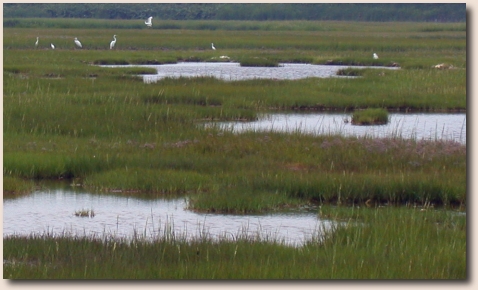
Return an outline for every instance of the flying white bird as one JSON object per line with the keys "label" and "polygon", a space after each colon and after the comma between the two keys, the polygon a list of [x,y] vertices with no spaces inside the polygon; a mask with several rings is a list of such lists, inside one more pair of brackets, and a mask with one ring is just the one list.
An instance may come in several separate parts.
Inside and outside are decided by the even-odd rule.
{"label": "flying white bird", "polygon": [[379,58],[377,54],[375,53],[373,53],[373,57],[374,59],[378,59]]}
{"label": "flying white bird", "polygon": [[151,27],[152,25],[152,18],[154,17],[150,17],[146,20],[148,21],[145,21],[146,26]]}
{"label": "flying white bird", "polygon": [[213,43],[211,43],[213,51],[214,50],[216,50],[216,48],[215,48]]}
{"label": "flying white bird", "polygon": [[51,42],[51,48],[54,49],[55,49],[55,47]]}
{"label": "flying white bird", "polygon": [[82,44],[81,43],[77,38],[76,36],[74,41],[77,46],[81,48],[82,48]]}
{"label": "flying white bird", "polygon": [[115,45],[116,41],[116,35],[113,36],[114,40],[112,41],[111,41],[110,45],[110,49],[113,49]]}
{"label": "flying white bird", "polygon": [[37,39],[35,43],[35,47],[37,47],[39,42],[39,37],[37,37]]}

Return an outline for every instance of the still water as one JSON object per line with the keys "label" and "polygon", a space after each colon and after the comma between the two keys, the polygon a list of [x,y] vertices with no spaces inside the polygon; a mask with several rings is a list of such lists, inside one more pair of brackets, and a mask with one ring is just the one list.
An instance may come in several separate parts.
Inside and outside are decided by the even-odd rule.
{"label": "still water", "polygon": [[[344,122],[345,118],[350,121],[350,114],[333,114],[321,113],[319,114],[271,114],[262,116],[258,121],[246,123],[241,122],[214,123],[225,129],[232,129],[237,132],[248,130],[302,132],[314,134],[338,134],[346,136],[387,137],[396,137],[433,140],[450,140],[466,144],[466,114],[429,114],[425,113],[415,114],[391,114],[388,124],[380,126],[357,126]],[[144,83],[151,83],[167,77],[192,77],[209,76],[229,81],[252,79],[299,79],[311,77],[327,78],[337,77],[336,72],[348,66],[300,64],[282,64],[278,67],[241,67],[239,63],[233,62],[181,62],[174,64],[152,65],[106,65],[102,67],[151,67],[156,69],[157,75],[142,75]],[[393,70],[400,68],[394,67],[367,67],[353,66],[358,68],[388,69]],[[215,124],[207,124],[208,127]]]}
{"label": "still water", "polygon": [[[108,236],[129,239],[136,235],[147,239],[157,237],[168,231],[178,237],[192,239],[204,237],[233,239],[239,237],[258,237],[264,239],[280,241],[290,245],[299,245],[331,226],[331,222],[318,219],[317,210],[302,210],[294,212],[259,215],[232,215],[197,213],[187,210],[187,198],[171,199],[158,199],[148,200],[122,196],[93,194],[78,188],[64,187],[60,189],[42,190],[26,196],[14,199],[5,199],[3,209],[3,236],[14,235],[45,234],[99,237]],[[78,217],[74,213],[81,210],[94,210],[94,217]]]}
{"label": "still water", "polygon": [[[175,78],[184,77],[200,77],[207,76],[229,81],[233,81],[255,79],[271,79],[282,80],[286,79],[291,80],[312,77],[324,78],[339,77],[336,74],[338,70],[346,68],[348,66],[324,65],[300,64],[282,64],[278,67],[241,67],[239,63],[231,62],[182,62],[174,64],[150,65],[103,65],[102,67],[149,67],[157,69],[157,74],[153,75],[144,75],[143,79],[145,83],[152,83],[167,77]],[[353,66],[356,68],[400,69],[396,67],[369,67]]]}
{"label": "still water", "polygon": [[421,113],[395,113],[389,114],[389,121],[387,125],[371,126],[364,126],[352,125],[350,122],[351,114],[323,113],[311,113],[309,114],[268,114],[264,115],[256,121],[250,122],[223,122],[209,123],[205,126],[218,126],[223,129],[235,132],[241,132],[249,130],[260,131],[299,132],[301,133],[320,135],[335,135],[378,138],[399,137],[408,139],[427,140],[445,140],[458,142],[466,144],[466,114],[443,114]]}

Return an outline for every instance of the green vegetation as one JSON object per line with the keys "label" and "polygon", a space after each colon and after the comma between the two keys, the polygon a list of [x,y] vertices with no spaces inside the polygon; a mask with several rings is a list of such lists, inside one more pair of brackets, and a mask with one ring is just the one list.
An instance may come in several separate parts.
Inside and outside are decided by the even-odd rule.
{"label": "green vegetation", "polygon": [[[10,18],[18,17],[76,18],[130,19],[145,19],[152,15],[154,19],[195,20],[308,20],[387,21],[406,21],[449,22],[466,21],[466,4],[462,3],[453,4],[431,3],[395,3],[391,4],[381,3],[358,4],[348,3],[302,3],[298,4],[278,3],[182,3],[142,3],[138,4],[110,3],[58,3],[52,4],[46,3],[40,4],[8,3],[3,5],[3,18]],[[3,27],[9,27],[21,25],[21,21],[6,19]]]}
{"label": "green vegetation", "polygon": [[277,61],[265,58],[253,57],[255,58],[250,58],[244,59],[240,61],[240,65],[246,67],[277,67],[279,66],[279,62]]}
{"label": "green vegetation", "polygon": [[356,111],[354,112],[351,119],[351,123],[355,125],[380,125],[388,123],[388,112],[384,109],[379,109],[370,108],[368,109]]}
{"label": "green vegetation", "polygon": [[349,76],[353,77],[358,76],[362,76],[364,71],[364,70],[352,68],[347,68],[345,69],[339,69],[341,70],[337,71],[337,75],[342,76]]}
{"label": "green vegetation", "polygon": [[456,279],[465,280],[467,271],[466,230],[466,216],[448,211],[426,210],[387,207],[370,209],[362,208],[343,209],[332,207],[322,207],[321,213],[339,221],[334,230],[318,229],[318,233],[324,234],[298,247],[288,246],[280,242],[267,241],[267,237],[261,238],[247,237],[239,233],[232,240],[225,236],[214,241],[206,235],[194,241],[189,241],[163,228],[153,243],[139,236],[131,240],[118,240],[100,236],[96,239],[76,237],[54,237],[46,235],[33,235],[29,237],[4,237],[4,278],[9,279]]}
{"label": "green vegetation", "polygon": [[[148,196],[189,196],[189,210],[214,213],[261,213],[293,209],[306,204],[321,204],[320,217],[349,221],[298,248],[240,237],[234,241],[188,241],[170,236],[151,243],[138,238],[134,242],[42,236],[4,238],[4,278],[200,278],[204,279],[231,278],[398,279],[466,279],[466,218],[451,209],[465,209],[467,202],[467,162],[466,145],[445,141],[402,139],[399,130],[392,137],[380,139],[344,137],[337,135],[310,136],[304,133],[250,132],[238,134],[205,124],[211,121],[255,120],[263,113],[314,109],[319,110],[354,111],[370,108],[382,108],[393,111],[465,112],[467,108],[466,71],[466,24],[317,22],[284,22],[164,21],[163,25],[180,25],[172,29],[141,29],[132,28],[134,21],[76,19],[67,28],[65,19],[24,19],[26,23],[39,23],[33,28],[4,27],[3,100],[3,158],[4,198],[33,191],[35,180],[70,179],[84,187],[106,193]],[[361,69],[359,78],[223,81],[210,77],[186,78],[167,78],[146,85],[138,75],[155,73],[151,68],[106,68],[97,64],[159,64],[186,61],[217,61],[224,55],[237,62],[268,60],[260,64],[296,62],[315,64],[399,65],[400,69]],[[83,42],[83,49],[75,49],[73,41],[76,36]],[[114,50],[108,48],[114,33],[118,40]],[[227,28],[210,32],[210,25]],[[441,63],[451,64],[445,69],[435,69]],[[217,51],[210,50],[210,42],[216,43]],[[372,58],[373,51],[381,56],[377,61]],[[38,47],[33,46],[38,35],[41,41]],[[49,44],[54,43],[58,49],[50,50]],[[89,29],[79,29],[83,21]],[[44,28],[51,24],[61,28]],[[352,68],[345,72],[359,72]]]}
{"label": "green vegetation", "polygon": [[3,175],[3,197],[6,198],[13,198],[21,196],[22,194],[26,194],[29,193],[34,190],[34,182],[30,180],[26,180],[21,178]]}

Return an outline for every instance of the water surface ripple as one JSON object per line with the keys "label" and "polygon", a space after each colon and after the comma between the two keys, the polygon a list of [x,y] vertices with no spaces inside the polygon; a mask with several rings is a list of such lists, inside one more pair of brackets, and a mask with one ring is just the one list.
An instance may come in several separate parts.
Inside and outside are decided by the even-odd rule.
{"label": "water surface ripple", "polygon": [[393,113],[389,114],[389,121],[387,125],[367,126],[352,125],[350,122],[351,114],[333,113],[285,114],[265,114],[259,120],[250,122],[221,122],[207,123],[206,126],[218,126],[223,129],[235,132],[251,131],[263,131],[296,132],[318,135],[336,135],[361,137],[382,138],[398,137],[407,139],[428,140],[436,141],[441,140],[453,141],[466,144],[466,114],[414,113]]}
{"label": "water surface ripple", "polygon": [[[203,237],[232,239],[240,236],[255,237],[259,236],[263,239],[282,241],[287,244],[298,245],[309,239],[320,231],[330,226],[330,222],[319,220],[316,211],[307,211],[259,215],[231,215],[196,213],[185,209],[187,202],[186,198],[174,199],[162,199],[146,200],[130,197],[92,194],[79,189],[65,189],[38,191],[30,195],[14,199],[4,199],[3,228],[4,237],[9,235],[52,234],[58,235],[89,236],[103,237],[105,235],[128,239],[136,235],[149,239],[160,236],[166,231],[171,233],[178,237],[192,239]],[[75,212],[83,209],[94,210],[95,216],[91,218],[75,216]]]}
{"label": "water surface ripple", "polygon": [[[292,80],[313,77],[323,78],[338,77],[336,74],[338,70],[350,67],[348,66],[326,65],[300,64],[294,63],[283,63],[276,67],[242,67],[239,63],[233,62],[181,62],[174,64],[148,65],[102,65],[102,67],[149,67],[157,69],[157,75],[144,75],[143,79],[145,83],[151,83],[167,77],[175,78],[184,77],[213,77],[228,81],[234,81],[256,79]],[[354,66],[354,68],[363,68],[400,69],[396,67],[378,67]]]}

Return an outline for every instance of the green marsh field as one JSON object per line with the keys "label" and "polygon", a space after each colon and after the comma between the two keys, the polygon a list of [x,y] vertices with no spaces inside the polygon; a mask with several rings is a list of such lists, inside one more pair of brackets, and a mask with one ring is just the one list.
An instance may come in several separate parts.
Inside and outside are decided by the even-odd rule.
{"label": "green marsh field", "polygon": [[[4,278],[11,279],[448,279],[467,279],[467,162],[466,145],[453,142],[404,139],[399,136],[381,139],[350,137],[335,135],[312,136],[304,133],[252,132],[238,134],[212,126],[202,126],[206,121],[254,121],[263,113],[319,110],[349,112],[367,109],[426,112],[467,112],[467,35],[465,23],[397,23],[294,21],[156,21],[152,29],[132,20],[24,19],[22,26],[3,29],[3,199],[29,195],[45,181],[72,180],[93,192],[147,197],[188,196],[190,210],[208,213],[246,214],[278,212],[306,205],[315,205],[320,218],[341,221],[340,225],[300,247],[291,247],[280,243],[243,238],[234,241],[205,239],[188,241],[170,236],[159,237],[153,242],[137,239],[133,241],[37,235],[4,237]],[[167,78],[147,85],[138,75],[155,73],[154,68],[104,68],[99,64],[162,64],[188,61],[201,62],[220,61],[220,55],[247,66],[269,66],[279,63],[335,64],[375,66],[400,66],[398,70],[373,69],[347,70],[359,78],[223,81],[211,77]],[[74,47],[75,36],[82,42],[83,48]],[[117,38],[116,47],[109,49],[114,34]],[[375,51],[380,59],[371,58]]]}

